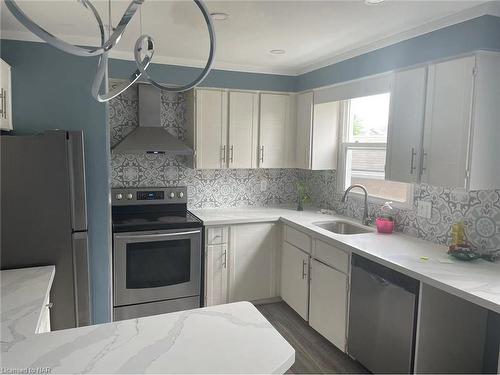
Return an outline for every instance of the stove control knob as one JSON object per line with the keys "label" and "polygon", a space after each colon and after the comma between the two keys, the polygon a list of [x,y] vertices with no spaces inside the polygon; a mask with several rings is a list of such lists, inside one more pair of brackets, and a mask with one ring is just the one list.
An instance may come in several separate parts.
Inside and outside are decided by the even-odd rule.
{"label": "stove control knob", "polygon": [[170,192],[169,197],[171,199],[175,198],[175,193],[174,192]]}
{"label": "stove control knob", "polygon": [[116,199],[119,200],[123,199],[123,195],[121,193],[117,193],[115,196]]}
{"label": "stove control knob", "polygon": [[130,200],[133,198],[133,194],[132,193],[128,193],[126,196],[127,199]]}
{"label": "stove control knob", "polygon": [[177,194],[178,198],[183,198],[184,197],[184,193],[182,192],[178,192],[178,196]]}

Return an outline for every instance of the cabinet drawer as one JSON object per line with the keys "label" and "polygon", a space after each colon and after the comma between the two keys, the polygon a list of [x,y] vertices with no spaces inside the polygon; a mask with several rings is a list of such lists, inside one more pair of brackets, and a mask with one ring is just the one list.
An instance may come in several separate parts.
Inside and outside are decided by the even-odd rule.
{"label": "cabinet drawer", "polygon": [[214,245],[223,244],[227,243],[228,235],[228,227],[209,227],[206,232],[207,240],[206,238],[207,245]]}
{"label": "cabinet drawer", "polygon": [[328,244],[320,240],[315,240],[314,245],[314,257],[326,264],[331,266],[338,270],[347,274],[349,265],[349,254],[346,252]]}
{"label": "cabinet drawer", "polygon": [[297,230],[289,226],[285,226],[284,236],[284,240],[289,243],[306,252],[310,254],[311,252],[311,239],[308,235]]}

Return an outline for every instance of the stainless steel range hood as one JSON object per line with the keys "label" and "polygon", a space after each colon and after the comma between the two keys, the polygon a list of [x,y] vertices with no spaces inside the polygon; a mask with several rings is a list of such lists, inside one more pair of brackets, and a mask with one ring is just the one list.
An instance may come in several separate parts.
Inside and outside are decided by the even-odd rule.
{"label": "stainless steel range hood", "polygon": [[139,102],[139,126],[115,146],[113,148],[113,152],[122,153],[148,153],[178,155],[193,155],[193,150],[169,133],[165,128],[161,126],[160,116],[161,106],[161,91],[151,85],[145,84],[138,84]]}

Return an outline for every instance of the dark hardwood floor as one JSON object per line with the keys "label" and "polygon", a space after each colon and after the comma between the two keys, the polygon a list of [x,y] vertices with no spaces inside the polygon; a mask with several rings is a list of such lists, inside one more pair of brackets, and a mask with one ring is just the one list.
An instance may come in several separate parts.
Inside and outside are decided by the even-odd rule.
{"label": "dark hardwood floor", "polygon": [[294,374],[350,374],[369,373],[365,368],[342,352],[313,329],[294,311],[284,302],[277,303],[257,305],[257,308],[292,346],[296,352],[296,359],[294,364],[287,373]]}

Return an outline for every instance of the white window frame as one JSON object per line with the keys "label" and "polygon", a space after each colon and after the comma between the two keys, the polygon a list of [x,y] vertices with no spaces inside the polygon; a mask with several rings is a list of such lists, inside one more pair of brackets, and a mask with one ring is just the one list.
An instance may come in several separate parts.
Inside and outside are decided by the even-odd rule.
{"label": "white window frame", "polygon": [[[387,150],[387,143],[374,143],[347,142],[347,136],[349,129],[349,123],[350,101],[348,99],[340,101],[339,109],[340,113],[339,119],[340,123],[340,133],[339,140],[340,144],[338,157],[339,163],[337,177],[337,188],[339,192],[344,192],[346,189],[346,177],[347,153],[348,149],[359,148],[359,149],[368,148],[372,149],[377,148]],[[414,184],[407,184],[407,201],[403,202],[393,201],[392,206],[396,208],[409,209],[413,207],[414,201]],[[384,198],[368,195],[368,202],[382,205],[389,200]],[[350,194],[354,194],[355,197],[359,198],[363,198],[363,193],[356,189],[351,191]]]}

